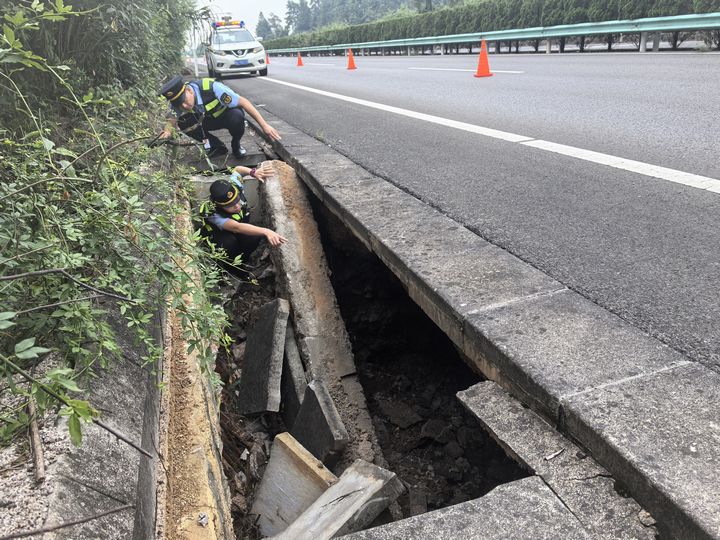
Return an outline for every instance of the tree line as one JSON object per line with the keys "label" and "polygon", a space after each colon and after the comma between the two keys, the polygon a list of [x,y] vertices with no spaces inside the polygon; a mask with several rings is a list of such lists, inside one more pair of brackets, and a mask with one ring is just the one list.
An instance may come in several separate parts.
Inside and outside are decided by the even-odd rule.
{"label": "tree line", "polygon": [[386,16],[408,15],[416,13],[428,12],[438,7],[460,5],[464,0],[405,0],[289,0],[287,4],[285,22],[276,15],[271,13],[267,18],[260,12],[256,29],[257,35],[267,39],[282,37],[292,33],[302,33],[333,25],[354,25],[370,22]]}
{"label": "tree line", "polygon": [[[457,5],[446,5],[435,9],[429,1],[426,9],[418,10],[416,4],[413,11],[402,7],[378,20],[372,22],[336,24],[304,32],[286,32],[300,27],[290,18],[284,35],[270,34],[271,39],[266,44],[268,48],[282,48],[364,42],[493,31],[508,29],[615,20],[715,12],[720,11],[720,0],[635,0],[631,2],[620,0],[476,0]],[[714,45],[719,46],[720,33],[713,32]],[[288,2],[288,8],[296,2]]]}

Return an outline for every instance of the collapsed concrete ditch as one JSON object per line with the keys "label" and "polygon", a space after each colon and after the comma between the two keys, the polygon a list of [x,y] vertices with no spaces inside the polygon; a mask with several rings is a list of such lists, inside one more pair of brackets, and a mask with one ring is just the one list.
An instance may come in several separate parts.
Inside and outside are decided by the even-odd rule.
{"label": "collapsed concrete ditch", "polygon": [[[412,299],[405,287],[357,234],[358,223],[351,224],[306,187],[289,165],[275,160],[277,175],[260,189],[264,221],[291,241],[281,249],[259,251],[250,262],[256,281],[229,285],[233,346],[219,350],[216,369],[225,382],[220,396],[187,348],[173,311],[157,315],[158,340],[165,348],[157,374],[136,366],[135,351],[128,345],[128,366],[101,373],[92,386],[96,402],[103,404],[104,416],[144,448],[143,456],[107,435],[90,432],[89,445],[60,451],[44,486],[30,485],[31,467],[12,476],[14,492],[23,489],[23,499],[40,503],[24,516],[1,498],[0,532],[52,528],[43,538],[327,538],[344,535],[351,538],[654,538],[657,532],[654,521],[583,448],[564,438],[552,425],[467,366],[472,364]],[[189,229],[187,215],[178,217],[179,228]],[[266,147],[258,162],[274,154]],[[197,180],[201,185],[213,180],[208,175]],[[46,444],[55,433],[41,433]],[[72,503],[81,491],[81,505]]]}
{"label": "collapsed concrete ditch", "polygon": [[[230,357],[221,354],[217,363],[226,383],[223,417],[224,466],[231,485],[236,538],[330,538],[347,534],[359,538],[428,538],[462,530],[476,537],[506,537],[522,530],[525,537],[613,537],[654,538],[654,521],[632,500],[618,494],[610,476],[584,453],[523,407],[513,412],[514,401],[470,369],[445,334],[415,305],[397,279],[331,212],[309,194],[291,168],[276,160],[277,179],[264,186],[265,219],[291,242],[273,255],[273,270],[261,269],[268,279],[252,292],[241,286],[233,302],[238,340]],[[495,421],[497,415],[517,422],[509,427]],[[500,508],[514,517],[509,520],[496,516]]]}
{"label": "collapsed concrete ditch", "polygon": [[[247,286],[241,286],[231,308],[238,326],[233,330],[244,340],[232,349],[238,353],[231,360],[221,352],[217,368],[226,380],[226,471],[231,480],[238,538],[260,537],[278,531],[259,513],[272,498],[267,492],[272,480],[263,480],[262,467],[267,463],[274,471],[271,442],[274,437],[292,437],[290,447],[301,445],[339,476],[359,458],[393,472],[396,501],[388,500],[388,509],[380,522],[415,515],[479,497],[497,485],[526,475],[461,407],[454,394],[479,378],[464,364],[448,339],[413,303],[390,273],[337,223],[327,223],[331,216],[324,214],[320,231],[315,227],[312,210],[300,182],[289,167],[277,162],[281,189],[273,202],[271,187],[267,206],[273,213],[285,207],[288,216],[273,214],[274,222],[289,225],[291,242],[285,251],[300,247],[293,255],[282,254],[275,264],[282,269],[277,288],[264,280],[249,297]],[[323,350],[328,343],[345,358],[340,362]],[[282,295],[295,299],[293,311],[284,299],[273,298]],[[345,321],[349,321],[349,343],[345,337]],[[306,277],[306,267],[319,271]],[[316,313],[297,312],[299,306]],[[361,359],[358,371],[352,358]],[[339,277],[330,286],[329,275]],[[329,252],[330,268],[324,262]],[[319,238],[326,239],[324,251]],[[335,298],[341,298],[339,312]],[[238,456],[237,445],[244,447]],[[301,283],[298,291],[294,279]]]}

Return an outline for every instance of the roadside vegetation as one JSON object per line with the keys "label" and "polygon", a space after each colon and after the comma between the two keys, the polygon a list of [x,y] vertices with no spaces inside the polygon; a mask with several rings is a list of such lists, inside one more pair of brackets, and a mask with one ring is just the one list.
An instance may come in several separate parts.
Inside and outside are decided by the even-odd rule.
{"label": "roadside vegetation", "polygon": [[0,38],[0,397],[13,397],[0,403],[0,444],[10,442],[29,423],[28,405],[37,406],[39,416],[48,409],[68,417],[72,442],[80,444],[82,422],[97,420],[98,413],[87,400],[85,386],[97,369],[109,366],[121,351],[113,328],[127,326],[151,366],[161,352],[148,327],[168,297],[179,311],[188,343],[208,362],[214,358],[208,343],[224,343],[224,313],[204,299],[204,290],[218,280],[218,274],[192,241],[174,235],[174,218],[183,208],[181,171],[159,165],[165,152],[149,149],[147,143],[154,138],[166,106],[156,94],[160,81],[183,66],[181,54],[189,27],[205,15],[194,10],[193,0],[139,0],[117,3],[80,0],[66,6],[62,0],[6,0],[0,4],[2,31]]}
{"label": "roadside vegetation", "polygon": [[[321,0],[308,3],[304,0],[288,2],[288,13],[285,28],[268,24],[266,48],[272,49],[354,43],[491,31],[623,19],[633,19],[720,11],[720,0],[640,0],[628,2],[608,2],[604,0],[469,0],[463,3],[456,2],[433,10],[433,2],[406,2],[393,12],[379,8],[369,12],[376,15],[369,23],[346,16],[343,0]],[[709,47],[720,48],[720,30],[702,33]],[[669,36],[673,47],[677,48],[683,37],[679,32]],[[612,36],[608,36],[608,44],[612,45]],[[366,2],[367,6],[372,10],[372,2]],[[321,21],[317,26],[314,21]]]}

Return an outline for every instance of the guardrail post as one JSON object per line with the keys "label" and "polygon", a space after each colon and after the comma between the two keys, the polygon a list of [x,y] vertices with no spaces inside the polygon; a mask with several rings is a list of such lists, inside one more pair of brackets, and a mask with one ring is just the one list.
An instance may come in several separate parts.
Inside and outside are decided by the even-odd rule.
{"label": "guardrail post", "polygon": [[660,42],[661,36],[660,32],[656,32],[654,35],[653,44],[653,52],[658,52],[660,47]]}
{"label": "guardrail post", "polygon": [[641,32],[640,35],[640,39],[639,52],[646,52],[647,50],[647,32]]}
{"label": "guardrail post", "polygon": [[551,54],[552,50],[552,41],[549,39],[547,39],[546,46],[546,54]]}

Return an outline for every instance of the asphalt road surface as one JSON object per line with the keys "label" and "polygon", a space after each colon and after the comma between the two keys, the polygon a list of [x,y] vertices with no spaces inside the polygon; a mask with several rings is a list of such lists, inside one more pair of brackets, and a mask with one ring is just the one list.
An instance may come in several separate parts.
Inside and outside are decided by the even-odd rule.
{"label": "asphalt road surface", "polygon": [[346,71],[344,58],[305,58],[305,68],[296,68],[294,58],[272,58],[268,78],[240,77],[226,81],[244,96],[301,130],[322,140],[362,166],[431,204],[484,238],[504,248],[693,359],[720,371],[720,194],[703,188],[720,189],[720,55],[709,53],[491,55],[492,78],[473,78],[477,56],[356,57],[357,71]]}

